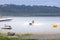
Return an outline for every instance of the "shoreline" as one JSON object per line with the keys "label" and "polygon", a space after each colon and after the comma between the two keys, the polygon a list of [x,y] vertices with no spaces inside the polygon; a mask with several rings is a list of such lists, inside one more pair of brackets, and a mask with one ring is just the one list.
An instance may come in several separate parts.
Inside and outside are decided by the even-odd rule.
{"label": "shoreline", "polygon": [[[60,34],[60,32],[12,32],[10,33],[21,34]],[[4,33],[9,33],[7,32],[0,32],[1,33],[6,34]]]}

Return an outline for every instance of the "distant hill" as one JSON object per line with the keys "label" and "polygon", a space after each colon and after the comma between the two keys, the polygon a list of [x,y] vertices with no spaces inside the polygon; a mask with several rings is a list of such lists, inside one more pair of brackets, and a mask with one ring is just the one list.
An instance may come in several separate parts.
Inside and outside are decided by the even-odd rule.
{"label": "distant hill", "polygon": [[13,16],[60,16],[60,8],[59,7],[51,6],[42,6],[32,5],[34,6],[27,5],[29,6],[24,5],[20,5],[8,4],[3,4],[5,5],[0,5],[0,15],[4,15]]}

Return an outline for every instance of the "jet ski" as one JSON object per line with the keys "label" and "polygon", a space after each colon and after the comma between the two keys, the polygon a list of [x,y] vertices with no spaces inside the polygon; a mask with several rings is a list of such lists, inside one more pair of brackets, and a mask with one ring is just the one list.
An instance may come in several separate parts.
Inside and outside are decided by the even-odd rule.
{"label": "jet ski", "polygon": [[29,25],[33,25],[35,23],[33,19],[31,23],[29,23]]}

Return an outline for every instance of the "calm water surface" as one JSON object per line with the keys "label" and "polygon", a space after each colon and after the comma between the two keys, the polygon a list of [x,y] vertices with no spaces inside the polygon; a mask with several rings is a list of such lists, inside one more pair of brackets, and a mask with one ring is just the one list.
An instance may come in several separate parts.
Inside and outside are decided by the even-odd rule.
{"label": "calm water surface", "polygon": [[[60,17],[10,17],[14,20],[5,22],[0,22],[0,27],[0,31],[5,31],[3,32],[7,31],[18,32],[60,32]],[[1,29],[3,26],[4,28],[4,24],[11,25],[12,29],[11,30],[7,30]],[[35,24],[30,26],[29,24],[33,19],[35,22]],[[53,24],[57,24],[59,26],[57,28],[53,28]]]}

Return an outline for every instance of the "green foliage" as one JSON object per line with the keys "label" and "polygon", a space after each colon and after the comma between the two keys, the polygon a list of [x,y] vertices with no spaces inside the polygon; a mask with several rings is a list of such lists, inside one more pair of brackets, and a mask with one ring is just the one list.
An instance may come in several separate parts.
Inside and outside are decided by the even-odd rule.
{"label": "green foliage", "polygon": [[0,36],[0,40],[11,40],[9,38],[2,36]]}
{"label": "green foliage", "polygon": [[21,38],[23,39],[19,38],[10,38],[2,36],[0,36],[0,40],[38,40],[36,39],[25,39]]}
{"label": "green foliage", "polygon": [[[0,40],[38,40],[36,39],[24,38],[16,37],[18,38],[15,37],[11,38],[13,37],[9,37],[5,35],[2,33],[0,33]],[[28,36],[32,34],[24,34],[24,36]]]}

